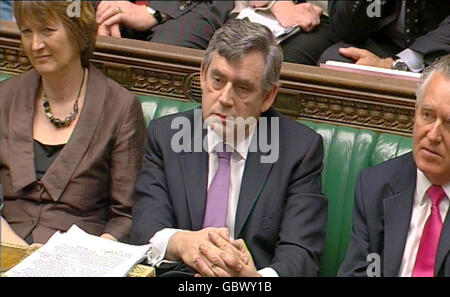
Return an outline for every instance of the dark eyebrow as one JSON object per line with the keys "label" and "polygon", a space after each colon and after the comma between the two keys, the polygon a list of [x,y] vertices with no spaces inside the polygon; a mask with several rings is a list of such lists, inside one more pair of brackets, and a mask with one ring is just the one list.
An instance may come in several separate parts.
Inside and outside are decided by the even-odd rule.
{"label": "dark eyebrow", "polygon": [[[237,79],[233,81],[234,84],[239,85],[244,85],[248,86],[252,88],[255,86],[253,81],[245,79]],[[211,69],[211,75],[215,76],[224,77],[226,76],[218,69]]]}
{"label": "dark eyebrow", "polygon": [[220,70],[216,69],[212,69],[211,72],[212,75],[220,76],[223,77],[224,75]]}

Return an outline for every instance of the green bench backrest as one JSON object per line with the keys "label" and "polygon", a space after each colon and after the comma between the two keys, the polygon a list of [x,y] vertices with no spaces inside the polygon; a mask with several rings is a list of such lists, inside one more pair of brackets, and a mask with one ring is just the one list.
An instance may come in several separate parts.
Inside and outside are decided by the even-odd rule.
{"label": "green bench backrest", "polygon": [[412,138],[404,137],[385,133],[379,134],[371,130],[361,129],[300,121],[322,135],[324,143],[324,169],[322,177],[323,181],[323,190],[329,200],[327,234],[324,251],[321,259],[320,270],[320,276],[335,276],[345,256],[349,242],[352,225],[352,213],[354,202],[354,190],[357,176],[362,169],[373,166],[411,151],[412,145]]}

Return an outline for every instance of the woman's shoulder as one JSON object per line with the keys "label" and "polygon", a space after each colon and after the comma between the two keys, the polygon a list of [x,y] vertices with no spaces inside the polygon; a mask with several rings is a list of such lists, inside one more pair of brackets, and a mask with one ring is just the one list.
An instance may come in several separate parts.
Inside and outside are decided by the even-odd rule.
{"label": "woman's shoulder", "polygon": [[14,99],[18,93],[16,92],[22,92],[26,91],[30,88],[36,87],[34,86],[39,83],[39,79],[40,77],[38,73],[33,69],[16,76],[12,77],[0,82],[0,88],[1,92],[0,97],[2,98],[1,102],[5,103]]}

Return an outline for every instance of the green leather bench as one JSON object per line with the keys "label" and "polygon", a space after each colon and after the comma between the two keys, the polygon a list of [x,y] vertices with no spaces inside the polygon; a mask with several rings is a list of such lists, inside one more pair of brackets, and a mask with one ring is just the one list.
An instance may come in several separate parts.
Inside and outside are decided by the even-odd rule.
{"label": "green leather bench", "polygon": [[[413,139],[386,133],[379,134],[371,130],[350,128],[348,127],[314,123],[309,121],[300,121],[322,135],[324,144],[324,170],[322,175],[323,183],[323,189],[329,200],[329,210],[326,242],[320,265],[320,276],[335,276],[345,256],[350,237],[350,233],[352,225],[352,212],[354,201],[354,189],[357,176],[361,169],[366,168],[411,151]],[[176,112],[188,110],[200,105],[196,103],[189,103],[166,99],[162,99],[146,96],[139,96],[142,103],[147,123],[154,118]]]}
{"label": "green leather bench", "polygon": [[[354,189],[356,178],[361,169],[372,166],[410,151],[412,147],[412,138],[404,137],[385,133],[379,134],[371,130],[352,128],[327,124],[320,124],[307,121],[300,121],[322,135],[324,143],[324,154],[323,189],[329,200],[329,211],[326,242],[320,265],[320,276],[335,276],[345,256],[350,237],[352,222],[352,213],[354,197]],[[144,114],[147,124],[153,119],[169,114],[188,110],[198,107],[199,103],[185,102],[149,96],[138,96],[142,104]],[[0,81],[10,76],[0,73]]]}

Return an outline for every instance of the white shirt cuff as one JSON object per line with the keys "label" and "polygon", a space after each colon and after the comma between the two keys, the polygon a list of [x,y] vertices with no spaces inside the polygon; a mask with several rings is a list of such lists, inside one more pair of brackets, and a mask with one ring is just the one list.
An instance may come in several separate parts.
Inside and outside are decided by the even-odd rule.
{"label": "white shirt cuff", "polygon": [[408,48],[395,55],[398,57],[402,59],[410,69],[411,71],[415,72],[419,72],[423,70],[424,69],[424,65],[423,56],[422,54],[413,50],[409,48]]}
{"label": "white shirt cuff", "polygon": [[260,270],[257,272],[263,277],[279,277],[279,276],[275,270],[272,268],[268,267]]}
{"label": "white shirt cuff", "polygon": [[183,230],[180,229],[166,228],[157,232],[149,241],[150,245],[150,249],[147,255],[147,262],[152,266],[158,267],[161,263],[177,263],[173,261],[164,260],[168,244],[171,237],[178,232]]}

